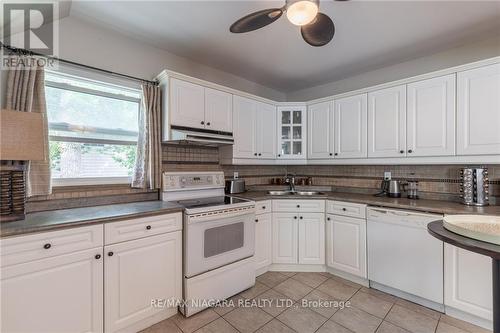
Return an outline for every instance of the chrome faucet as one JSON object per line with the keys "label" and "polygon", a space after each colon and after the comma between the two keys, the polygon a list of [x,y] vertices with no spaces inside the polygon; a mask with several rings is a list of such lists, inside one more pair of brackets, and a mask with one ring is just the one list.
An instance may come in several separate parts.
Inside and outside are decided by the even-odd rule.
{"label": "chrome faucet", "polygon": [[291,174],[287,174],[285,177],[285,182],[288,183],[289,187],[289,191],[292,192],[296,192],[295,185],[295,175]]}

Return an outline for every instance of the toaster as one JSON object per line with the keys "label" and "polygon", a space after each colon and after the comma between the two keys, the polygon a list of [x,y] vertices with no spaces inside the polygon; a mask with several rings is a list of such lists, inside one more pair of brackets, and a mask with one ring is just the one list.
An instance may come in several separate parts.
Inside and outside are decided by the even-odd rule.
{"label": "toaster", "polygon": [[245,191],[245,180],[240,178],[236,179],[234,179],[226,180],[225,185],[225,192],[229,194],[233,194],[246,192]]}

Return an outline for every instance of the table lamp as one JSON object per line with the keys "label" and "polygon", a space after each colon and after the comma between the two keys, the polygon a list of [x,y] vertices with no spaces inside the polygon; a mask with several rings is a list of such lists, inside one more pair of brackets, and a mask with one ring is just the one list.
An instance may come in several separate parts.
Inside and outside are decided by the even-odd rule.
{"label": "table lamp", "polygon": [[21,163],[8,164],[3,161],[25,161],[44,160],[45,156],[44,146],[43,117],[41,113],[15,111],[2,109],[0,112],[0,159],[2,162],[0,168],[0,222],[6,222],[24,219],[25,215],[25,206],[26,190],[25,175],[26,163]]}

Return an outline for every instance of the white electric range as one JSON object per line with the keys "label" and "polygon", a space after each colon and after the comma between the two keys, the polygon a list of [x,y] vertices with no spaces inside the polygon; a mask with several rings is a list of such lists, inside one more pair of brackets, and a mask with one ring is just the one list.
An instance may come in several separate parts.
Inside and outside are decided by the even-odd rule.
{"label": "white electric range", "polygon": [[225,196],[224,191],[224,172],[164,172],[163,177],[163,185],[162,200],[176,203],[184,207],[183,230],[183,293],[184,303],[180,308],[181,312],[188,317],[217,302],[232,296],[254,285],[255,281],[254,255],[255,243],[255,202],[249,200]]}

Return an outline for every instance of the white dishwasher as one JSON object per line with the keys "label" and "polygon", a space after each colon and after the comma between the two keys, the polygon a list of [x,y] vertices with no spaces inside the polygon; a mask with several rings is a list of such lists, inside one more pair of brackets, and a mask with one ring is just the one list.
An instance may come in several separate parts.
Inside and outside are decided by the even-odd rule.
{"label": "white dishwasher", "polygon": [[416,213],[398,210],[369,207],[367,211],[368,272],[368,279],[377,283],[436,303],[443,304],[443,243],[427,233],[427,224],[433,221],[442,219],[442,215]]}

